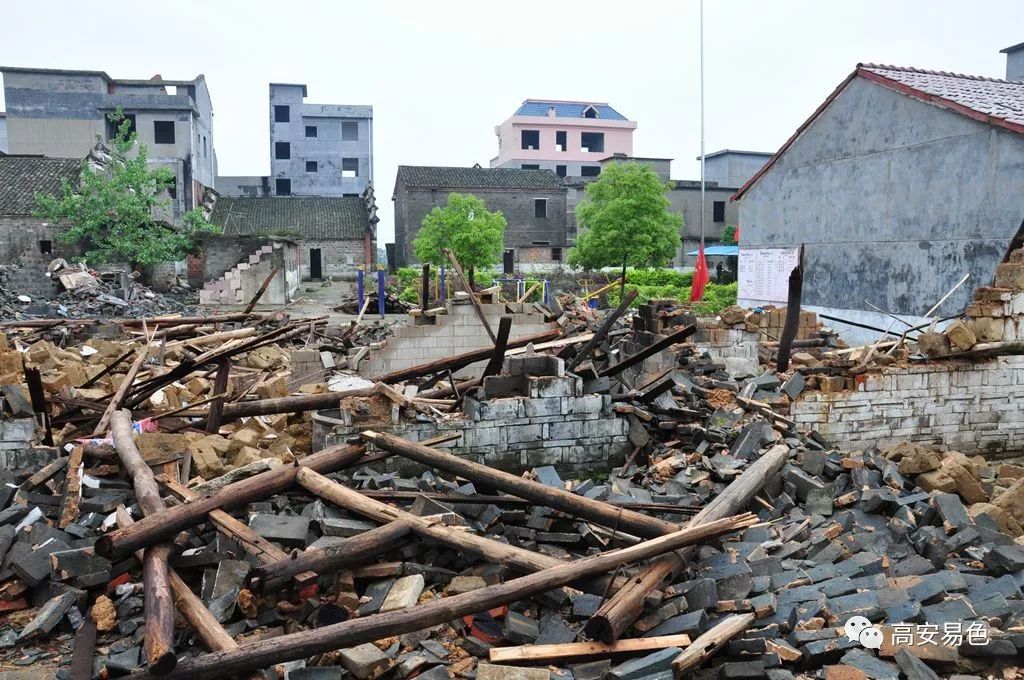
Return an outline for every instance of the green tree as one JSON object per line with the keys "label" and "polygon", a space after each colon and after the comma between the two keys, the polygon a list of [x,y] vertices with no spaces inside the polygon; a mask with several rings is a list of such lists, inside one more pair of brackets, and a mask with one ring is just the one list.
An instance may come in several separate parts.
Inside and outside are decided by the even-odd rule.
{"label": "green tree", "polygon": [[724,245],[734,245],[737,243],[736,238],[736,225],[728,224],[722,229],[721,240]]}
{"label": "green tree", "polygon": [[36,193],[36,216],[62,223],[66,228],[59,237],[63,242],[84,245],[86,258],[95,262],[124,262],[143,266],[182,259],[197,248],[196,235],[201,232],[218,232],[219,228],[209,223],[199,207],[186,212],[176,228],[156,221],[153,212],[170,204],[163,193],[175,185],[175,176],[169,168],[149,168],[147,147],[138,142],[129,121],[120,110],[108,116],[117,126],[117,132],[109,146],[109,158],[97,169],[85,160],[78,185],[64,180],[58,195]]}
{"label": "green tree", "polygon": [[683,221],[681,215],[669,211],[670,203],[666,193],[672,188],[646,165],[634,163],[613,163],[603,170],[598,179],[587,186],[585,200],[576,209],[577,220],[581,226],[581,232],[569,256],[570,265],[587,269],[621,266],[624,289],[627,264],[641,268],[664,267],[673,260],[680,246],[680,231]]}
{"label": "green tree", "polygon": [[421,227],[413,244],[414,255],[421,261],[437,265],[447,264],[444,249],[451,249],[462,267],[468,268],[471,281],[476,268],[494,265],[500,261],[504,246],[504,235],[506,221],[501,211],[489,212],[484,202],[475,196],[453,193],[448,196],[446,206],[434,208],[423,218]]}

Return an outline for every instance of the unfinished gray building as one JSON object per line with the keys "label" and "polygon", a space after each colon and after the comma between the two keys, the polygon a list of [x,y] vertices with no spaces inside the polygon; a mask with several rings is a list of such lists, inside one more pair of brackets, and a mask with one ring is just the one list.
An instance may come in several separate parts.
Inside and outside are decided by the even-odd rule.
{"label": "unfinished gray building", "polygon": [[399,166],[392,200],[395,204],[395,258],[397,266],[406,266],[417,261],[413,253],[413,243],[424,218],[433,208],[446,205],[448,195],[452,193],[469,194],[481,199],[490,211],[501,211],[506,219],[505,244],[506,263],[520,270],[543,270],[560,266],[571,243],[567,222],[566,184],[551,170],[525,170],[509,168],[413,166]]}
{"label": "unfinished gray building", "polygon": [[121,108],[140,141],[148,147],[151,165],[172,169],[177,183],[168,193],[171,204],[169,219],[176,220],[185,212],[203,203],[207,189],[213,189],[216,169],[212,120],[212,104],[204,76],[200,75],[191,80],[164,80],[158,75],[149,80],[115,79],[101,71],[0,67],[3,76],[9,153],[80,159],[86,156],[98,139],[109,141],[117,131],[106,116]]}
{"label": "unfinished gray building", "polygon": [[[893,321],[869,305],[917,321],[968,273],[971,278],[946,299],[936,313],[945,316],[962,313],[976,287],[991,284],[994,270],[1020,238],[1024,208],[1024,82],[1011,82],[1022,74],[1009,72],[1004,79],[860,63],[773,157],[738,193],[741,233],[739,303],[749,306],[780,300],[764,299],[769,287],[744,278],[745,258],[765,260],[774,250],[804,246],[804,306],[849,320],[885,328]],[[1010,49],[1008,66],[1012,67],[1024,44]]]}
{"label": "unfinished gray building", "polygon": [[373,114],[371,106],[337,105],[304,103],[308,88],[303,84],[270,83],[269,99],[271,171],[270,190],[275,196],[360,196],[372,182],[373,172],[372,152]]}

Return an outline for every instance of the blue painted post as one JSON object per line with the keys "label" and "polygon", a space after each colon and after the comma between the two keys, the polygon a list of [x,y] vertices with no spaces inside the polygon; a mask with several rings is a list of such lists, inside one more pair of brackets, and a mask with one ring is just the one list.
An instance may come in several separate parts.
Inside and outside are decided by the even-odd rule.
{"label": "blue painted post", "polygon": [[365,272],[359,268],[357,276],[358,304],[358,308],[361,312],[364,302],[364,276]]}
{"label": "blue painted post", "polygon": [[381,317],[384,318],[386,309],[385,302],[385,272],[382,270],[378,270],[378,310]]}
{"label": "blue painted post", "polygon": [[442,265],[440,269],[439,290],[439,294],[440,302],[443,306],[446,300],[446,268]]}

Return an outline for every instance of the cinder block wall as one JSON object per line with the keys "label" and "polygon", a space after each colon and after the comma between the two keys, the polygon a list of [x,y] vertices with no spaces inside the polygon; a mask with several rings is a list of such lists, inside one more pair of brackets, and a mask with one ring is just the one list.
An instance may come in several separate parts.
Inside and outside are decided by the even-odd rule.
{"label": "cinder block wall", "polygon": [[800,429],[814,428],[840,448],[849,449],[871,446],[883,447],[899,441],[907,441],[996,458],[1024,454],[1024,356],[1006,356],[982,363],[942,362],[886,370],[880,374],[866,374],[858,382],[857,392],[807,393],[791,405],[791,415]]}
{"label": "cinder block wall", "polygon": [[[448,314],[437,316],[435,325],[418,325],[408,324],[395,327],[394,334],[387,339],[384,347],[372,350],[369,359],[360,364],[359,373],[366,377],[407,368],[478,349],[493,346],[471,304],[453,304],[449,301]],[[513,322],[509,338],[514,339],[539,334],[556,328],[555,324],[546,322],[539,312],[513,314]],[[501,317],[506,314],[506,306],[502,304],[483,304],[482,308],[492,328],[496,331]],[[486,363],[480,363],[457,372],[460,377],[479,377]]]}

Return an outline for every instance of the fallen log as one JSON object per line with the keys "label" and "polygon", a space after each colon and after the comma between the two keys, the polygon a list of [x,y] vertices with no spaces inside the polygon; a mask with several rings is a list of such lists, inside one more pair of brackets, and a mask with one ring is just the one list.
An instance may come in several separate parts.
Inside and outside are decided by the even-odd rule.
{"label": "fallen log", "polygon": [[[174,604],[171,591],[168,560],[173,548],[170,544],[165,543],[148,547],[143,556],[144,607],[146,619],[145,648],[149,668],[155,675],[164,675],[175,668],[177,657],[174,650]],[[165,509],[152,470],[143,458],[134,442],[131,413],[122,409],[111,415],[111,430],[113,442],[124,470],[132,481],[137,504],[146,516],[156,517]]]}
{"label": "fallen log", "polygon": [[681,677],[685,673],[699,666],[704,661],[712,656],[714,652],[736,635],[749,627],[755,619],[754,613],[746,613],[729,616],[701,635],[673,661],[673,667],[676,677]]}
{"label": "fallen log", "polygon": [[466,278],[460,265],[454,253],[449,249],[445,248],[444,252],[450,261],[455,274],[467,294],[477,316],[491,340],[492,344],[498,344],[495,333],[483,312],[470,283]]}
{"label": "fallen log", "polygon": [[674,345],[682,342],[688,337],[696,332],[696,326],[689,325],[656,342],[648,347],[599,372],[600,377],[610,377],[618,374],[654,355]]}
{"label": "fallen log", "polygon": [[554,488],[467,460],[418,443],[411,442],[389,434],[366,431],[360,434],[363,439],[379,447],[428,466],[458,475],[476,483],[487,485],[527,500],[577,516],[611,528],[616,528],[645,537],[655,537],[678,530],[679,526],[674,523],[650,517],[623,507],[618,507],[559,489]]}
{"label": "fallen log", "polygon": [[93,432],[93,438],[104,434],[113,415],[120,408],[142,365],[152,350],[152,345],[148,340],[146,345],[140,349],[139,353],[122,380],[107,406]]}
{"label": "fallen log", "polygon": [[[556,567],[491,586],[407,608],[353,619],[343,622],[242,645],[236,649],[208,654],[182,663],[170,680],[208,680],[284,662],[401,634],[448,622],[463,616],[484,611],[560,587],[579,579],[598,575],[624,564],[646,559],[688,545],[695,544],[726,533],[751,526],[758,520],[753,515],[745,514],[673,533],[632,546],[561,564]],[[153,676],[144,672],[128,676],[137,680]]]}
{"label": "fallen log", "polygon": [[584,657],[589,659],[622,654],[662,649],[673,647],[687,647],[692,642],[687,634],[677,634],[644,638],[621,640],[615,643],[609,644],[594,641],[586,642],[554,644],[532,644],[514,647],[494,647],[489,650],[489,660],[493,663],[502,663],[551,661]]}
{"label": "fallen log", "polygon": [[[221,409],[221,421],[225,420],[282,413],[293,413],[336,408],[343,399],[350,397],[359,397],[372,396],[376,392],[374,388],[362,388],[357,389],[317,394],[305,394],[224,404]],[[188,410],[178,413],[179,417],[213,417],[212,408],[210,412],[199,410]]]}
{"label": "fallen log", "polygon": [[[289,555],[275,544],[259,535],[248,526],[221,509],[211,510],[208,516],[209,521],[224,535],[237,541],[243,549],[265,565],[272,564],[289,559]],[[156,479],[176,496],[190,503],[202,497],[201,496],[168,476],[160,475]],[[300,569],[292,572],[298,590],[316,582],[318,575],[312,571]]]}
{"label": "fallen log", "polygon": [[[653,562],[604,603],[586,625],[586,631],[594,638],[610,644],[618,639],[641,616],[647,596],[668,578],[678,573],[689,556],[689,550],[682,553],[668,553]],[[754,462],[721,493],[688,522],[685,526],[697,526],[735,513],[745,508],[765,484],[783,467],[789,456],[789,448],[784,445],[776,445]]]}
{"label": "fallen log", "polygon": [[410,527],[406,522],[396,521],[346,539],[336,545],[321,549],[312,549],[286,556],[282,559],[256,568],[248,577],[249,589],[257,593],[273,592],[285,586],[292,577],[303,572],[327,575],[350,566],[356,565],[393,547],[396,541],[409,533]]}

